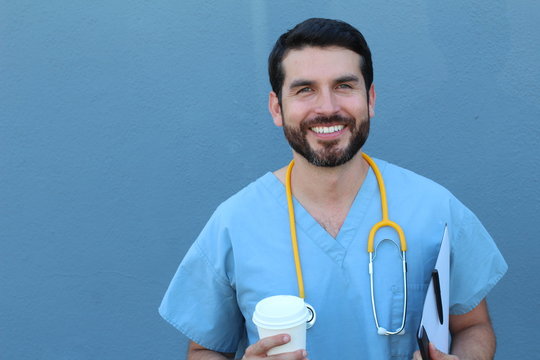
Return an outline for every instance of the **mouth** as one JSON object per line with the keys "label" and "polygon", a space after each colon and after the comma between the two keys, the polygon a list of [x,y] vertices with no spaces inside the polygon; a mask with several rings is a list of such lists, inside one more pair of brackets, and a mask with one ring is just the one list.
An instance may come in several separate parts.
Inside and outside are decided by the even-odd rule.
{"label": "mouth", "polygon": [[318,139],[331,140],[336,139],[342,135],[347,127],[346,125],[342,124],[336,124],[332,125],[328,125],[324,126],[319,125],[315,126],[309,128],[312,132]]}
{"label": "mouth", "polygon": [[317,134],[334,134],[342,131],[345,127],[345,125],[333,125],[331,126],[319,126],[311,127],[310,129]]}

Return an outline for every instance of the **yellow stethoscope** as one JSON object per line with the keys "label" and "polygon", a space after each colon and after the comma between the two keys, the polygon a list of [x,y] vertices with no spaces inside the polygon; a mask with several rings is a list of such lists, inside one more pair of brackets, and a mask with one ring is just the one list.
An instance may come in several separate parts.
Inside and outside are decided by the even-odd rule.
{"label": "yellow stethoscope", "polygon": [[[362,157],[366,160],[374,172],[378,185],[380,194],[382,213],[382,220],[378,222],[371,228],[368,239],[367,250],[369,254],[369,264],[368,268],[370,279],[370,286],[372,309],[377,330],[378,335],[396,335],[402,333],[405,327],[407,304],[407,271],[406,256],[407,246],[404,233],[399,225],[388,218],[388,205],[386,197],[386,190],[382,176],[375,162],[367,154],[361,153]],[[375,301],[374,288],[374,270],[373,261],[376,257],[374,245],[374,238],[377,231],[384,227],[389,227],[395,230],[398,234],[400,241],[403,279],[404,295],[402,315],[402,319],[400,327],[392,331],[385,328],[379,325]],[[299,252],[296,231],[294,207],[292,198],[291,177],[294,161],[293,159],[288,166],[286,174],[286,190],[290,227],[293,254],[295,263],[298,286],[299,297],[305,300],[305,293]],[[315,313],[313,308],[309,306],[308,307],[314,317]]]}

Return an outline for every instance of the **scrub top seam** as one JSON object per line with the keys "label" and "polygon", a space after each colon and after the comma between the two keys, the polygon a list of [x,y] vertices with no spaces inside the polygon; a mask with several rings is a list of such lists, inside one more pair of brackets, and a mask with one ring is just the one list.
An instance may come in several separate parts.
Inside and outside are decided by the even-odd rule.
{"label": "scrub top seam", "polygon": [[212,272],[218,281],[222,283],[224,285],[231,287],[231,285],[229,279],[221,275],[214,267],[210,261],[207,254],[205,253],[198,242],[194,242],[195,246],[200,255],[204,262],[212,271]]}
{"label": "scrub top seam", "polygon": [[470,297],[467,301],[462,304],[456,304],[452,306],[449,312],[452,315],[462,315],[467,313],[471,311],[479,305],[483,299],[485,299],[487,295],[500,280],[504,276],[507,271],[507,265],[504,270],[496,276],[479,292]]}
{"label": "scrub top seam", "polygon": [[194,342],[210,350],[222,353],[234,353],[238,350],[229,349],[229,348],[225,349],[221,349],[216,346],[210,345],[204,340],[198,336],[195,336],[193,332],[190,331],[185,327],[173,320],[163,312],[160,307],[159,312],[163,319],[164,319],[168,322],[174,327],[182,333],[189,339]]}

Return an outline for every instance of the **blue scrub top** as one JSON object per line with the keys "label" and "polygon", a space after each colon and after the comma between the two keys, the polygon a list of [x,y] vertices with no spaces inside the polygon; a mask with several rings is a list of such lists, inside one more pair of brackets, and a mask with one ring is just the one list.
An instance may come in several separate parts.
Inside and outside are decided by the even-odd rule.
{"label": "blue scrub top", "polygon": [[[441,186],[414,173],[376,158],[386,185],[390,219],[398,223],[404,231],[408,245],[408,305],[405,335],[383,336],[377,334],[372,312],[368,268],[367,238],[371,227],[382,218],[378,185],[371,168],[336,239],[328,234],[300,203],[294,200],[298,240],[303,272],[306,299],[317,311],[317,324],[307,332],[307,349],[310,360],[347,359],[410,359],[416,347],[416,334],[420,320],[424,298],[443,235],[444,227],[448,224],[451,248],[450,314],[463,314],[475,308],[507,270],[507,265],[490,236],[473,213]],[[267,173],[219,206],[183,260],[168,289],[159,310],[162,317],[195,342],[214,351],[235,353],[240,344],[252,344],[258,340],[256,327],[251,320],[256,303],[265,297],[282,294],[298,295],[295,267],[292,252],[284,185],[271,173]],[[403,297],[402,273],[398,247],[387,239],[399,244],[399,239],[392,229],[383,228],[376,234],[375,291],[380,326],[393,330],[400,326]]]}

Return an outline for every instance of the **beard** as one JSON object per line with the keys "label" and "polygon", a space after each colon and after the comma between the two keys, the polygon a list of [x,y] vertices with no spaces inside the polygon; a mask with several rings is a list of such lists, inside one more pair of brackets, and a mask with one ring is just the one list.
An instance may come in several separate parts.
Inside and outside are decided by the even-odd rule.
{"label": "beard", "polygon": [[[310,163],[316,166],[323,167],[335,167],[344,164],[353,158],[363,146],[368,137],[370,126],[370,118],[368,116],[356,126],[356,122],[354,118],[337,115],[331,116],[321,116],[301,122],[300,126],[296,128],[287,125],[284,119],[283,130],[286,138],[293,149],[302,156]],[[323,141],[318,141],[323,149],[316,150],[310,145],[307,139],[307,133],[313,126],[335,124],[344,124],[351,132],[351,138],[345,148],[338,148],[339,140]]]}

